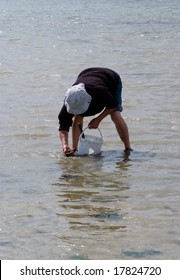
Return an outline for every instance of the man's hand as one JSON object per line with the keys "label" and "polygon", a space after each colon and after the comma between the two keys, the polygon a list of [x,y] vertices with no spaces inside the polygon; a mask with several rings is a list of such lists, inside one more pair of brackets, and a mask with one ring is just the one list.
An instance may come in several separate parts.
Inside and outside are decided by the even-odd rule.
{"label": "man's hand", "polygon": [[98,118],[95,118],[93,119],[89,122],[88,127],[90,129],[97,129],[99,125],[100,122]]}
{"label": "man's hand", "polygon": [[101,121],[113,111],[115,109],[107,109],[105,108],[103,112],[95,118],[90,121],[88,125],[88,128],[93,129],[97,129]]}

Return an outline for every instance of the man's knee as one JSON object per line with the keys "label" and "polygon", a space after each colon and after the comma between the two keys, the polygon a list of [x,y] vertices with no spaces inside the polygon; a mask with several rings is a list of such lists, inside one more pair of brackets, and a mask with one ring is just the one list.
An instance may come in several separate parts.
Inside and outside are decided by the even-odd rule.
{"label": "man's knee", "polygon": [[79,122],[83,120],[83,117],[78,115],[77,115],[75,116],[74,117],[74,122]]}
{"label": "man's knee", "polygon": [[111,120],[115,123],[119,121],[122,117],[121,118],[121,113],[118,111],[113,111],[111,114]]}
{"label": "man's knee", "polygon": [[74,118],[73,123],[78,124],[78,123],[82,123],[83,121],[83,117],[78,115],[74,116]]}

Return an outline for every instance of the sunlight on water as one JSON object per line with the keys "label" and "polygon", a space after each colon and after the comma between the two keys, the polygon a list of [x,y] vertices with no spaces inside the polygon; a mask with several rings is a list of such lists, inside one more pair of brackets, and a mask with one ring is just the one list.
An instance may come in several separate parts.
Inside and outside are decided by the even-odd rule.
{"label": "sunlight on water", "polygon": [[[179,233],[179,168],[180,164],[179,143],[180,122],[179,107],[180,103],[179,94],[179,2],[175,0],[171,1],[103,1],[97,1],[93,7],[89,1],[53,1],[50,6],[49,1],[39,0],[33,3],[25,1],[2,1],[0,23],[0,42],[1,46],[0,61],[0,101],[1,105],[0,116],[0,147],[1,151],[0,190],[1,199],[0,220],[0,245],[1,259],[179,259],[180,238]],[[122,144],[108,116],[100,125],[104,141],[101,154],[97,156],[64,158],[58,137],[58,114],[62,105],[65,91],[75,80],[81,69],[92,66],[103,66],[112,68],[121,74],[123,85],[123,115],[128,124],[133,150],[129,157],[124,155]],[[85,127],[88,122],[88,117],[85,122]]]}

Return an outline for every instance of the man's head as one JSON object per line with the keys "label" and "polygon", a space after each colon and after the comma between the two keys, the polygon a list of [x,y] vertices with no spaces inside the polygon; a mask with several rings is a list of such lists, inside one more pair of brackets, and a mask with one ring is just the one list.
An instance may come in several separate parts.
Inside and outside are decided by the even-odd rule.
{"label": "man's head", "polygon": [[80,83],[80,84],[72,86],[72,87],[68,89],[66,93],[64,102],[68,112],[75,115],[84,114],[82,113],[86,112],[91,102],[92,97],[88,94],[83,83]]}

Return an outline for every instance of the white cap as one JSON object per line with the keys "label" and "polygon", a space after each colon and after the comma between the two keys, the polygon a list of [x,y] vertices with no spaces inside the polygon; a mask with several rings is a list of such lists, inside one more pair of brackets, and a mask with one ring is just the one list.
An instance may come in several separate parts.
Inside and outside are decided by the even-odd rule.
{"label": "white cap", "polygon": [[66,93],[64,102],[68,112],[75,115],[78,115],[83,113],[86,112],[91,102],[92,97],[88,94],[83,83],[79,83],[78,85],[75,85],[68,89]]}

